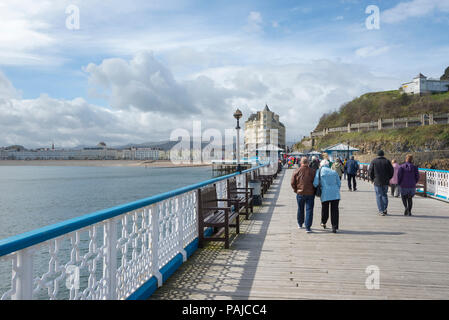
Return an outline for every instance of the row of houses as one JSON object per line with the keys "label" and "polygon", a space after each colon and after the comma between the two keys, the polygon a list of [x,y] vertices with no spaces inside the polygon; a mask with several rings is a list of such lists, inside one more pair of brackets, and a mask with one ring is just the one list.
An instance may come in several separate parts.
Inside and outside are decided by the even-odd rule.
{"label": "row of houses", "polygon": [[28,150],[14,150],[0,149],[0,159],[3,160],[169,160],[169,152],[162,150],[148,148],[126,149],[122,150],[101,148],[86,148],[79,150],[62,150],[50,149]]}

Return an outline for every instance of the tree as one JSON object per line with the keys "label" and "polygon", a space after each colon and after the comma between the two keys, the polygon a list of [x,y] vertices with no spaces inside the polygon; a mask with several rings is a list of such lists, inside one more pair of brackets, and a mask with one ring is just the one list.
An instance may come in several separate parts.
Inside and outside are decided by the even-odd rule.
{"label": "tree", "polygon": [[449,80],[449,67],[447,67],[444,74],[440,77],[440,80]]}

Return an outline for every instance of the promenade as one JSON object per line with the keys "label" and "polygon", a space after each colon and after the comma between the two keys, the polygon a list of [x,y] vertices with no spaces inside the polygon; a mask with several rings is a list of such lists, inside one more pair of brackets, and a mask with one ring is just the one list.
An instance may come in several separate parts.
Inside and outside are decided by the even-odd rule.
{"label": "promenade", "polygon": [[[296,199],[290,187],[290,179],[294,170],[283,170],[265,197],[262,204],[249,219],[242,222],[240,234],[234,238],[230,249],[224,249],[222,244],[211,243],[199,250],[185,263],[152,295],[150,299],[198,299],[202,300],[225,299],[449,299],[449,203],[418,196],[414,198],[413,217],[404,217],[401,199],[389,197],[389,216],[378,216],[373,186],[369,183],[358,180],[358,192],[348,192],[346,181],[342,181],[340,208],[340,232],[334,235],[329,228],[324,230],[320,227],[321,205],[319,199],[315,198],[314,220],[311,235],[297,228],[296,215]],[[369,274],[365,273],[366,267],[376,265],[380,272],[380,289],[366,289],[365,282]]]}

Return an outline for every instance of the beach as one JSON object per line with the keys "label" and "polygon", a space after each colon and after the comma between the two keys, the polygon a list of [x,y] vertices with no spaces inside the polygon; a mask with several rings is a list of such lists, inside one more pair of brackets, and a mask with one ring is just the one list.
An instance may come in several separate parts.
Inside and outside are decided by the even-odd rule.
{"label": "beach", "polygon": [[0,166],[70,166],[93,167],[150,167],[169,168],[210,166],[210,164],[201,163],[199,164],[188,163],[184,164],[175,164],[168,160],[163,160],[153,161],[149,160],[145,161],[133,160],[0,160]]}

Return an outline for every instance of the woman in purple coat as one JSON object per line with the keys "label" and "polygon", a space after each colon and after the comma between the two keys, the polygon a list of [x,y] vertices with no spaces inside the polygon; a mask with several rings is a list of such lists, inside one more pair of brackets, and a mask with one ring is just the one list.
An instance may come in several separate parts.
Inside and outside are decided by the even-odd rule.
{"label": "woman in purple coat", "polygon": [[410,153],[406,157],[406,162],[399,167],[398,174],[398,184],[400,188],[402,200],[405,208],[404,215],[411,216],[411,210],[413,204],[412,199],[415,194],[416,189],[416,185],[419,180],[419,172],[417,167],[413,163],[413,157]]}

